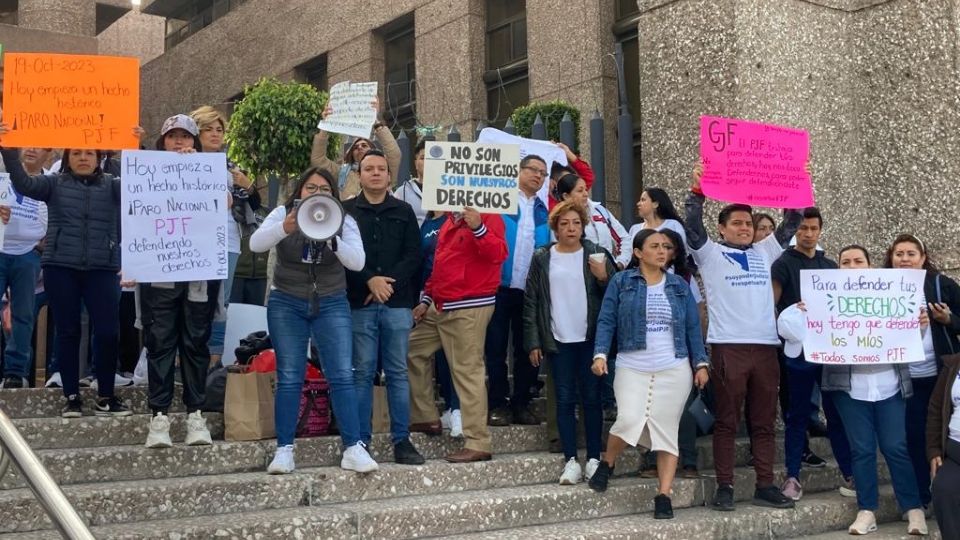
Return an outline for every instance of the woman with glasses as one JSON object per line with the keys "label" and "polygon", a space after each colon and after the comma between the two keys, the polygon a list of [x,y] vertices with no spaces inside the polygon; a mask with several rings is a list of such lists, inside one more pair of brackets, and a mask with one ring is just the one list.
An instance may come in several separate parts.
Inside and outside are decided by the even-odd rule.
{"label": "woman with glasses", "polygon": [[276,354],[277,374],[275,413],[277,448],[275,456],[267,470],[272,474],[286,474],[294,471],[294,439],[306,366],[308,342],[312,339],[319,352],[323,370],[331,388],[330,395],[333,411],[337,419],[344,450],[340,467],[358,472],[371,472],[378,469],[377,463],[371,458],[361,440],[352,362],[352,321],[347,297],[345,268],[359,272],[364,266],[365,255],[358,225],[351,216],[345,215],[341,233],[328,242],[314,242],[301,233],[296,220],[298,201],[320,192],[338,198],[339,191],[332,175],[326,170],[314,167],[301,174],[285,204],[272,211],[250,239],[251,251],[262,253],[276,247],[274,280],[267,303],[268,328]]}

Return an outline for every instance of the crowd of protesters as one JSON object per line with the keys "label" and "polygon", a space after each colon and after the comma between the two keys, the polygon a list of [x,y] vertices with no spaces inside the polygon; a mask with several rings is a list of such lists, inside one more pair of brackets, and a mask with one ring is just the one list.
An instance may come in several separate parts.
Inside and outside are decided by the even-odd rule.
{"label": "crowd of protesters", "polygon": [[[422,205],[424,144],[414,149],[415,178],[397,186],[401,152],[389,129],[378,121],[370,138],[352,138],[339,164],[326,156],[328,133],[316,134],[309,168],[292,183],[287,200],[268,213],[253,182],[232,163],[226,200],[230,207],[228,280],[134,284],[121,278],[119,226],[120,177],[116,159],[99,151],[66,149],[56,170],[47,169],[51,149],[0,149],[11,183],[11,205],[0,209],[7,227],[0,259],[0,280],[12,321],[5,338],[2,389],[29,387],[39,281],[52,316],[58,381],[65,397],[63,417],[81,417],[81,319],[87,317],[92,328],[91,371],[96,377],[95,415],[131,416],[113,388],[129,381],[128,341],[142,339],[148,371],[150,423],[146,447],[171,447],[169,412],[178,365],[187,415],[186,445],[210,445],[212,440],[201,412],[208,370],[219,365],[230,302],[264,304],[277,365],[276,410],[277,450],[267,470],[275,475],[293,472],[296,423],[310,342],[317,349],[343,445],[342,468],[368,474],[379,467],[369,453],[374,379],[385,379],[395,463],[421,465],[425,460],[410,440],[411,431],[462,438],[463,446],[445,458],[454,464],[492,459],[490,426],[541,423],[532,403],[545,373],[550,444],[564,455],[558,482],[605,492],[621,453],[628,445],[650,451],[643,467],[659,480],[654,517],[669,520],[674,476],[697,477],[696,428],[689,406],[701,393],[712,395],[713,451],[717,482],[712,508],[734,511],[735,438],[744,415],[757,479],[752,504],[788,510],[802,497],[801,468],[826,465],[809,451],[808,432],[826,431],[841,475],[841,494],[856,498],[859,512],[849,531],[861,535],[875,530],[878,501],[877,446],[889,468],[895,496],[911,534],[926,534],[925,513],[935,510],[944,538],[960,538],[960,314],[960,286],[938,270],[921,239],[902,233],[890,244],[881,267],[925,270],[924,305],[918,313],[925,356],[904,364],[828,366],[807,362],[794,330],[805,325],[799,273],[807,269],[863,269],[872,266],[869,252],[856,244],[841,249],[835,262],[818,244],[826,219],[816,207],[784,211],[781,221],[741,204],[728,204],[718,214],[716,240],[708,233],[697,167],[680,216],[665,190],[647,187],[636,204],[641,222],[627,231],[609,210],[590,198],[591,166],[562,144],[569,165],[551,164],[537,155],[526,155],[519,164],[517,212],[511,215],[484,214],[471,207],[450,213],[426,211]],[[155,150],[181,153],[222,151],[228,121],[210,106],[176,115],[164,121]],[[345,223],[333,240],[315,243],[298,229],[296,203],[317,193],[343,200]],[[785,482],[775,485],[776,428],[778,405],[784,420]],[[272,286],[266,291],[267,251],[276,250]],[[578,424],[584,429],[585,461],[578,452]],[[438,383],[444,405],[438,409],[434,391]],[[604,439],[604,420],[614,421]],[[827,425],[818,427],[821,406]]]}

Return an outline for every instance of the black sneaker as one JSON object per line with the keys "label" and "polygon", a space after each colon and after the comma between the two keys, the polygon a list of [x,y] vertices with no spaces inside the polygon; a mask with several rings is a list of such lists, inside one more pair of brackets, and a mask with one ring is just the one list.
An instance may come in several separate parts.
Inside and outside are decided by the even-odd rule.
{"label": "black sneaker", "polygon": [[593,490],[598,492],[602,492],[606,491],[609,479],[613,472],[614,468],[609,465],[605,461],[601,460],[597,469],[588,482],[589,487]]}
{"label": "black sneaker", "polygon": [[655,508],[654,513],[654,519],[674,519],[674,514],[670,497],[664,494],[659,494],[654,499]]}
{"label": "black sneaker", "polygon": [[77,418],[82,417],[82,400],[79,395],[74,394],[68,397],[66,403],[62,409],[61,413],[61,417],[66,418]]}
{"label": "black sneaker", "polygon": [[120,417],[129,416],[133,414],[131,410],[121,401],[115,397],[99,397],[96,402],[95,407],[95,415],[99,417]]}
{"label": "black sneaker", "polygon": [[490,426],[509,426],[513,421],[513,416],[509,408],[505,407],[499,407],[493,409],[489,412],[487,424]]}
{"label": "black sneaker", "polygon": [[811,468],[823,468],[827,466],[827,462],[815,454],[811,451],[807,451],[802,457],[802,462],[804,466]]}
{"label": "black sneaker", "polygon": [[22,377],[13,376],[9,376],[3,378],[0,382],[0,389],[28,388],[29,388],[29,384],[26,378]]}
{"label": "black sneaker", "polygon": [[753,505],[758,506],[783,509],[795,508],[795,502],[786,496],[775,486],[772,485],[761,488],[756,488],[752,502]]}
{"label": "black sneaker", "polygon": [[732,485],[721,485],[718,486],[713,504],[713,509],[719,511],[732,511],[735,509],[734,502],[734,491]]}
{"label": "black sneaker", "polygon": [[412,465],[421,465],[425,463],[425,459],[423,457],[412,444],[409,439],[404,439],[394,445],[394,450],[395,462],[399,464]]}

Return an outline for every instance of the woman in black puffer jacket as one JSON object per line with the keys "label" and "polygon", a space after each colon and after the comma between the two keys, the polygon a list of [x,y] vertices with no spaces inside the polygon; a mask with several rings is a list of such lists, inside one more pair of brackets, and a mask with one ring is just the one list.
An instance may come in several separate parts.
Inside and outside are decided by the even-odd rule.
{"label": "woman in black puffer jacket", "polygon": [[[119,218],[120,186],[119,179],[101,171],[101,152],[93,150],[64,150],[62,173],[29,177],[20,163],[18,150],[2,148],[0,152],[14,188],[18,193],[46,203],[48,208],[48,229],[46,246],[41,261],[45,287],[54,319],[63,389],[67,402],[62,411],[63,418],[82,417],[82,401],[79,394],[79,361],[81,302],[85,305],[95,331],[94,352],[98,389],[95,411],[97,416],[127,416],[132,412],[113,396],[118,349],[119,277],[120,263],[119,240]],[[0,126],[0,136],[7,131],[5,124]]]}

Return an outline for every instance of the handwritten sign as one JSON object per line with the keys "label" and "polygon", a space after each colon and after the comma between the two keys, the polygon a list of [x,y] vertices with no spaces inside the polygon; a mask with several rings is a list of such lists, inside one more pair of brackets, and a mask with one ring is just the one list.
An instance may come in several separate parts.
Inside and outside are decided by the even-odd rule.
{"label": "handwritten sign", "polygon": [[318,128],[324,131],[345,134],[350,136],[366,138],[370,137],[372,126],[376,122],[377,112],[372,105],[377,96],[378,82],[357,83],[341,82],[331,88],[329,98],[329,105],[332,112],[326,119],[319,122]]}
{"label": "handwritten sign", "polygon": [[925,360],[919,318],[921,308],[924,304],[923,288],[925,271],[904,269],[871,269],[867,270],[800,270],[801,294],[807,310],[807,330],[803,346],[806,360],[813,363],[854,365],[863,364],[905,363]]}
{"label": "handwritten sign", "polygon": [[[559,147],[551,142],[525,138],[507,133],[496,128],[486,127],[482,131],[475,142],[489,144],[511,144],[520,146],[520,160],[531,154],[537,155],[545,160],[546,169],[549,173],[554,162],[564,165],[569,165],[565,152]],[[537,195],[547,205],[550,186],[550,181],[545,181]]]}
{"label": "handwritten sign", "polygon": [[460,211],[465,207],[472,207],[483,213],[514,214],[517,210],[519,191],[517,180],[519,169],[519,147],[515,145],[445,142],[428,142],[425,151],[423,191],[423,208],[428,210],[451,211]]}
{"label": "handwritten sign", "polygon": [[3,145],[9,147],[44,147],[98,149],[139,148],[139,141],[132,131],[139,123],[139,60],[135,58],[102,56],[29,53],[6,53],[4,60],[3,94],[4,98],[3,119],[11,130],[3,139]]}
{"label": "handwritten sign", "polygon": [[700,186],[706,196],[723,201],[780,208],[804,208],[814,205],[813,190],[809,174],[804,170],[809,158],[809,134],[805,131],[793,128],[711,116],[702,116],[700,130],[700,152],[704,168]]}
{"label": "handwritten sign", "polygon": [[[15,196],[11,187],[10,175],[7,173],[0,173],[0,206],[10,207],[12,198]],[[0,219],[0,246],[4,246],[5,233],[6,225]]]}
{"label": "handwritten sign", "polygon": [[124,278],[144,282],[168,282],[227,279],[227,190],[230,176],[227,171],[225,153],[203,153],[185,154],[157,151],[123,151],[121,161],[122,192],[121,203],[122,233],[122,262]]}

